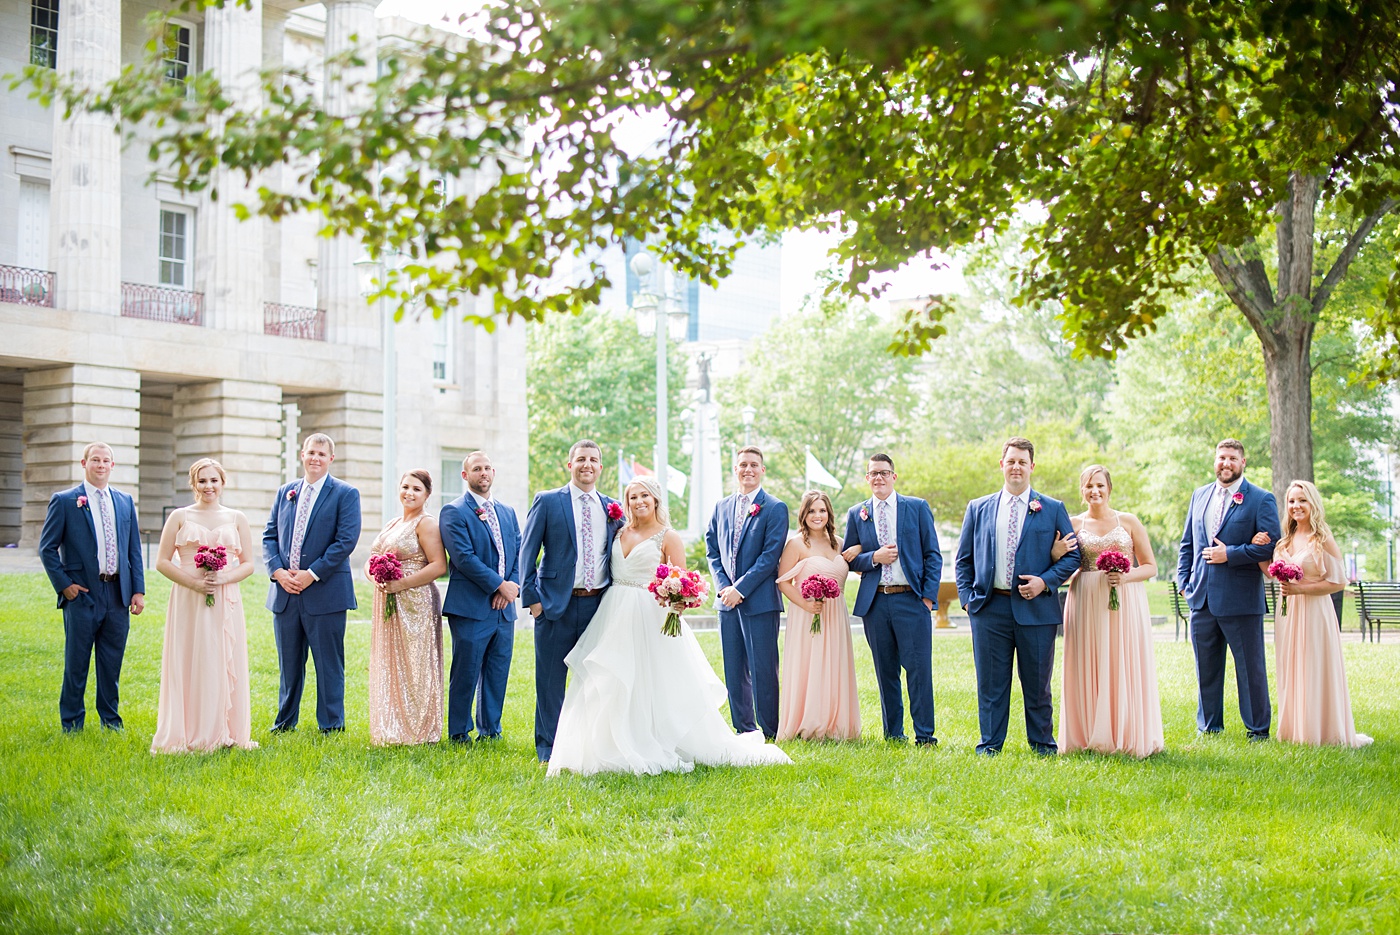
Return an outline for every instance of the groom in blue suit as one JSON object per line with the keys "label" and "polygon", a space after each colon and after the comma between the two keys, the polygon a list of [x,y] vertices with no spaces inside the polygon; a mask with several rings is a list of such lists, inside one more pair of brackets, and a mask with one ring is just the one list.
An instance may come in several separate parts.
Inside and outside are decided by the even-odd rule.
{"label": "groom in blue suit", "polygon": [[1055,562],[1050,555],[1055,538],[1074,535],[1064,503],[1038,493],[1029,486],[1034,466],[1034,446],[1029,440],[1015,436],[1004,443],[1000,465],[1005,480],[1002,491],[970,502],[963,522],[955,566],[959,600],[970,616],[978,691],[980,734],[977,753],[990,756],[1001,752],[1008,728],[1013,660],[1016,665],[1023,694],[1027,739],[1033,750],[1047,755],[1056,753],[1051,689],[1057,627],[1063,619],[1056,591],[1079,567],[1079,551],[1074,548]]}
{"label": "groom in blue suit", "polygon": [[[1262,619],[1266,609],[1264,588],[1259,563],[1270,560],[1280,533],[1275,497],[1244,480],[1245,456],[1242,442],[1227,438],[1217,445],[1215,456],[1216,481],[1194,491],[1179,550],[1178,586],[1191,608],[1190,632],[1196,659],[1199,686],[1197,728],[1203,735],[1223,731],[1223,690],[1226,646],[1234,656],[1240,715],[1250,741],[1268,740],[1271,722]],[[1251,539],[1260,531],[1268,536],[1266,544],[1255,545]]]}
{"label": "groom in blue suit", "polygon": [[572,445],[566,466],[572,479],[565,487],[537,494],[527,515],[520,560],[523,601],[534,618],[536,685],[535,737],[538,760],[549,762],[566,689],[567,667],[565,660],[592,619],[610,580],[609,560],[614,537],[622,525],[621,505],[595,490],[602,468],[600,447],[593,440],[583,439]]}
{"label": "groom in blue suit", "polygon": [[120,731],[124,725],[119,713],[119,678],[129,630],[129,616],[144,611],[144,575],[137,516],[132,498],[107,484],[115,461],[111,447],[97,441],[86,446],[82,456],[84,483],[51,496],[39,541],[40,559],[57,594],[65,628],[65,661],[59,708],[64,732],[82,731],[85,718],[85,694],[90,662],[95,656],[96,707],[103,727]]}
{"label": "groom in blue suit", "polygon": [[766,472],[762,450],[748,445],[736,453],[735,471],[739,492],[717,502],[705,536],[707,559],[717,584],[716,606],[718,613],[726,683],[732,723],[740,734],[761,729],[768,740],[776,739],[779,719],[779,669],[778,632],[783,603],[776,581],[777,568],[788,536],[788,505],[765,492],[760,485]]}
{"label": "groom in blue suit", "polygon": [[279,706],[272,732],[294,731],[299,719],[308,650],[315,663],[317,694],[317,722],[323,733],[344,731],[344,638],[347,610],[357,608],[349,560],[362,532],[359,490],[329,475],[335,448],[329,436],[318,433],[307,436],[300,455],[305,476],[279,489],[263,535],[263,556],[271,581],[266,607],[271,610],[280,671]]}
{"label": "groom in blue suit", "polygon": [[465,457],[461,473],[468,491],[442,508],[438,526],[449,555],[450,579],[443,607],[451,633],[453,653],[448,692],[448,734],[451,741],[470,743],[473,695],[478,695],[476,718],[477,740],[497,739],[502,733],[501,717],[512,655],[520,576],[519,567],[520,530],[514,510],[490,497],[495,472],[488,455],[478,450]]}
{"label": "groom in blue suit", "polygon": [[875,454],[869,459],[866,476],[874,496],[852,507],[847,516],[843,552],[854,546],[860,550],[850,561],[850,569],[862,575],[853,613],[860,617],[872,653],[881,702],[884,735],[887,740],[904,741],[904,710],[899,677],[901,666],[905,672],[916,745],[937,746],[931,669],[932,613],[936,608],[943,561],[932,514],[926,500],[895,493],[896,474],[890,455]]}

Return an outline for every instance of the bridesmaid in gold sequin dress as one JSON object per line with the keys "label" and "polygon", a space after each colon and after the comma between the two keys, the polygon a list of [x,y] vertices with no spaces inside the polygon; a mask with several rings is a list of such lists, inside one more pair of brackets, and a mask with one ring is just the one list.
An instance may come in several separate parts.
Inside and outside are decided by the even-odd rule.
{"label": "bridesmaid in gold sequin dress", "polygon": [[[428,471],[414,470],[402,475],[398,496],[403,507],[403,516],[390,522],[373,541],[371,554],[393,553],[401,560],[404,578],[374,588],[369,676],[369,718],[373,745],[430,743],[440,741],[443,723],[443,645],[440,595],[434,581],[446,572],[447,562],[436,518],[423,512],[433,485]],[[385,611],[388,594],[396,595],[396,611],[386,619]]]}
{"label": "bridesmaid in gold sequin dress", "polygon": [[[1080,474],[1081,494],[1089,510],[1072,518],[1081,557],[1080,568],[1072,581],[1066,601],[1061,728],[1061,752],[1084,750],[1147,757],[1164,749],[1164,740],[1150,614],[1145,585],[1156,573],[1155,559],[1145,527],[1136,517],[1109,508],[1112,481],[1106,468],[1092,464]],[[1108,549],[1118,550],[1133,562],[1132,570],[1123,574],[1097,571],[1096,558]],[[1120,609],[1110,610],[1110,588],[1117,586]],[[1065,553],[1059,541],[1051,551],[1056,558]]]}

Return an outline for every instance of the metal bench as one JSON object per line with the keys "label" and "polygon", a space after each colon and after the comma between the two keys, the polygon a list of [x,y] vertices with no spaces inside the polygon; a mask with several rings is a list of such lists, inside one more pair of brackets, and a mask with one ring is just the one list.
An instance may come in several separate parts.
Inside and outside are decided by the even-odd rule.
{"label": "metal bench", "polygon": [[[1184,628],[1189,636],[1190,609],[1185,598],[1181,593],[1175,580],[1169,581],[1171,601],[1171,608],[1174,619],[1174,640],[1179,639]],[[1273,622],[1280,592],[1278,582],[1267,578],[1264,583],[1266,607],[1264,618]],[[1396,615],[1396,622],[1400,622],[1400,615]]]}
{"label": "metal bench", "polygon": [[1400,582],[1384,581],[1363,582],[1358,580],[1355,584],[1357,599],[1357,608],[1362,630],[1363,639],[1373,638],[1377,643],[1380,639],[1380,624],[1385,623],[1400,624]]}

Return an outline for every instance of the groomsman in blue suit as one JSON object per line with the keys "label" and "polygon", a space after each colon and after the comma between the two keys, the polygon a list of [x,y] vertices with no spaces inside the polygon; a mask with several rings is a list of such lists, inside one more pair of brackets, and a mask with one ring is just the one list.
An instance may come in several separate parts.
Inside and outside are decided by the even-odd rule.
{"label": "groomsman in blue suit", "polygon": [[[1258,562],[1269,561],[1281,533],[1274,496],[1244,480],[1245,454],[1242,442],[1227,438],[1217,445],[1215,453],[1215,481],[1197,489],[1193,494],[1180,545],[1177,583],[1191,610],[1190,632],[1196,659],[1199,686],[1197,724],[1200,734],[1214,734],[1223,730],[1223,690],[1226,646],[1234,657],[1240,715],[1250,741],[1268,740],[1271,721],[1262,620],[1266,609],[1264,586]],[[1255,545],[1251,539],[1260,531],[1268,536],[1266,544]]]}
{"label": "groomsman in blue suit", "polygon": [[905,741],[903,700],[899,672],[904,670],[915,737],[917,745],[936,747],[934,701],[931,670],[932,613],[936,608],[943,561],[931,510],[925,500],[895,493],[896,472],[890,455],[874,453],[868,461],[866,477],[874,496],[849,509],[842,552],[858,546],[860,552],[850,559],[850,569],[862,574],[853,613],[862,618],[866,638],[872,652],[881,703],[883,732],[886,740]]}
{"label": "groomsman in blue suit", "polygon": [[766,470],[761,449],[748,445],[737,452],[734,470],[738,483],[738,492],[717,502],[705,538],[708,562],[718,585],[717,603],[727,691],[733,725],[740,734],[761,729],[768,740],[776,738],[779,719],[779,668],[778,633],[783,604],[775,577],[788,532],[788,509],[785,503],[762,490],[761,483]]}
{"label": "groomsman in blue suit", "polygon": [[1027,738],[1033,750],[1047,755],[1056,753],[1051,689],[1057,627],[1063,619],[1056,591],[1078,568],[1079,552],[1075,548],[1055,562],[1050,555],[1055,538],[1074,535],[1065,504],[1029,488],[1034,465],[1034,445],[1026,438],[1014,437],[1004,443],[1000,465],[1005,481],[1002,491],[970,502],[963,524],[954,568],[960,600],[970,616],[978,691],[980,734],[978,754],[995,755],[1001,751],[1008,728],[1013,660],[1016,665],[1023,694]]}
{"label": "groomsman in blue suit", "polygon": [[110,446],[97,441],[86,446],[82,455],[83,483],[51,496],[39,541],[40,558],[57,594],[65,628],[65,666],[58,709],[64,732],[82,731],[85,718],[85,695],[90,659],[95,658],[97,712],[104,728],[119,730],[124,726],[119,713],[119,680],[129,628],[129,616],[144,612],[144,575],[137,516],[131,496],[108,486],[115,460]]}
{"label": "groomsman in blue suit", "polygon": [[478,695],[475,721],[478,741],[501,737],[501,718],[512,654],[520,576],[519,567],[520,530],[514,510],[490,497],[495,471],[487,454],[477,450],[465,457],[461,473],[468,490],[442,509],[438,524],[449,555],[450,574],[448,591],[443,605],[452,639],[453,653],[448,692],[448,739],[462,743],[470,743],[473,695]]}
{"label": "groomsman in blue suit", "polygon": [[527,515],[520,561],[523,601],[534,618],[536,685],[535,740],[539,761],[549,762],[566,689],[567,667],[564,661],[590,622],[610,581],[609,561],[613,540],[622,523],[622,505],[595,490],[602,466],[598,443],[584,438],[572,445],[566,465],[572,480],[564,487],[537,494]]}
{"label": "groomsman in blue suit", "polygon": [[299,719],[308,650],[315,663],[317,694],[317,722],[323,733],[344,731],[344,638],[347,610],[357,608],[349,560],[362,532],[359,490],[329,475],[336,447],[328,436],[318,433],[306,437],[300,456],[305,476],[279,489],[263,536],[263,555],[271,580],[266,607],[272,611],[280,674],[279,707],[272,731],[294,731]]}

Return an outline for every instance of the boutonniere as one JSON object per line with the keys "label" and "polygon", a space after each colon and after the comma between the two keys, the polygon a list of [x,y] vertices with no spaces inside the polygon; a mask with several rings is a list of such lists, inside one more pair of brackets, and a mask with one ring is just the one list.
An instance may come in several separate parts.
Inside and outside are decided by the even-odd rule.
{"label": "boutonniere", "polygon": [[1028,502],[1028,508],[1030,512],[1037,513],[1041,511],[1042,507],[1041,501],[1036,497]]}
{"label": "boutonniere", "polygon": [[88,505],[88,498],[84,495],[80,495],[76,502],[79,509],[87,509]]}
{"label": "boutonniere", "polygon": [[484,508],[485,507],[477,506],[474,511],[478,519],[485,521],[486,519],[486,512]]}
{"label": "boutonniere", "polygon": [[615,502],[610,502],[607,506],[607,516],[610,521],[620,521],[624,519],[625,515],[623,509],[619,503]]}
{"label": "boutonniere", "polygon": [[1244,499],[1244,493],[1236,491],[1231,498],[1234,504],[1238,505],[1243,503]]}
{"label": "boutonniere", "polygon": [[296,500],[297,496],[297,488],[294,486],[288,490],[285,499],[290,502]]}
{"label": "boutonniere", "polygon": [[757,517],[761,511],[761,505],[756,502],[750,506],[748,514],[749,517]]}
{"label": "boutonniere", "polygon": [[859,516],[862,521],[869,521],[870,515],[867,506],[863,504],[860,509]]}

